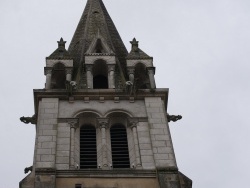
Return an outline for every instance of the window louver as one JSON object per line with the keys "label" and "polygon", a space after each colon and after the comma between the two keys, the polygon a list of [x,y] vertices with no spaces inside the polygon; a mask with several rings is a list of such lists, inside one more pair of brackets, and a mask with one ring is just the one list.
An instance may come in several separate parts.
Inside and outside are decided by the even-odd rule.
{"label": "window louver", "polygon": [[96,131],[95,127],[91,126],[83,126],[80,131],[80,167],[81,169],[92,168],[97,168],[97,160],[96,141]]}
{"label": "window louver", "polygon": [[110,130],[111,136],[111,140],[112,156],[113,168],[130,168],[129,155],[128,148],[127,135],[126,128],[122,125],[113,125]]}

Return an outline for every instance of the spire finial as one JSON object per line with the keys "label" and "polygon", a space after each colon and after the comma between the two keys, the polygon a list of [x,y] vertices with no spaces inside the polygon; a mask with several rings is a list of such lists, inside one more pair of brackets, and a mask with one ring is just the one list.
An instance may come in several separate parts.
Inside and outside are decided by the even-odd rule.
{"label": "spire finial", "polygon": [[129,42],[132,44],[132,51],[137,52],[138,51],[139,41],[136,40],[136,38],[133,38],[133,40]]}
{"label": "spire finial", "polygon": [[65,48],[66,41],[64,41],[62,37],[61,37],[60,41],[56,41],[58,42],[58,48],[62,47]]}

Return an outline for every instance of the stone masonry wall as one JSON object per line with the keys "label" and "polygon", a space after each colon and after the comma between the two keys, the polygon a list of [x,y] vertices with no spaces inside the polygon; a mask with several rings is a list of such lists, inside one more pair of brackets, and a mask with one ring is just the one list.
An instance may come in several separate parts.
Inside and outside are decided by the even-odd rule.
{"label": "stone masonry wall", "polygon": [[43,98],[39,103],[38,115],[37,132],[37,139],[36,160],[36,165],[35,163],[36,168],[55,168],[56,143],[57,137],[57,128],[58,106],[58,99],[54,98]]}
{"label": "stone masonry wall", "polygon": [[139,122],[137,127],[137,131],[139,144],[139,150],[141,151],[135,151],[138,152],[141,157],[141,161],[143,169],[155,169],[155,164],[153,155],[152,146],[151,142],[149,129],[148,122]]}
{"label": "stone masonry wall", "polygon": [[150,130],[150,134],[152,143],[154,159],[155,161],[156,167],[177,167],[170,133],[167,121],[165,108],[163,102],[160,97],[146,97],[145,100],[146,109],[148,116]]}
{"label": "stone masonry wall", "polygon": [[67,123],[58,123],[58,129],[57,146],[56,163],[56,167],[58,170],[62,170],[69,169],[70,153],[70,125]]}

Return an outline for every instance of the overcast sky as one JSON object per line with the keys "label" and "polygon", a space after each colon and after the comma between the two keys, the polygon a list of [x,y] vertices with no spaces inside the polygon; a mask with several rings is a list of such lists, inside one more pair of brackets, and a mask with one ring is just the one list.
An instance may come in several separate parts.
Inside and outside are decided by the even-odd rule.
{"label": "overcast sky", "polygon": [[[170,123],[170,127],[179,169],[186,175],[193,180],[193,188],[249,188],[250,171],[250,113],[250,52],[250,0],[103,0],[128,50],[130,50],[130,40],[135,36],[140,42],[140,48],[148,54],[154,57],[154,64],[156,68],[156,82],[158,88],[170,88],[168,110],[169,114],[179,114],[184,117],[180,122]],[[62,36],[69,43],[75,30],[87,0],[0,0],[0,59],[1,63],[0,86],[0,127],[0,175],[1,179],[0,188],[15,188],[24,177],[23,168],[32,165],[33,159],[35,132],[35,126],[23,124],[18,119],[22,116],[30,116],[34,115],[33,89],[39,89],[44,88],[45,78],[43,68],[45,64],[45,57],[50,55],[57,47],[57,42]]]}

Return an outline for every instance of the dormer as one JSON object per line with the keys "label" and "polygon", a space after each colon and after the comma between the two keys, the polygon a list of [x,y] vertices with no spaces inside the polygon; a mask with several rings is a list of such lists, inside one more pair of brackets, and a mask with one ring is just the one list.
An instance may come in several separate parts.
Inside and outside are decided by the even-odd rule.
{"label": "dormer", "polygon": [[115,87],[115,79],[114,75],[116,66],[116,59],[115,54],[109,46],[105,39],[101,35],[98,29],[98,33],[96,35],[93,39],[88,49],[85,54],[85,67],[87,75],[87,87],[90,89],[114,89]]}
{"label": "dormer", "polygon": [[154,76],[155,72],[155,68],[153,65],[153,58],[148,55],[139,48],[139,40],[138,42],[135,38],[130,42],[132,46],[131,50],[126,59],[127,68],[130,82],[134,84],[135,85],[137,89],[154,89],[156,88]]}
{"label": "dormer", "polygon": [[65,89],[66,87],[66,80],[70,82],[72,78],[73,64],[73,59],[65,48],[66,41],[64,41],[62,37],[58,43],[58,47],[50,56],[46,58],[46,67],[44,68],[44,72],[46,76],[46,80],[45,87],[47,89]]}

